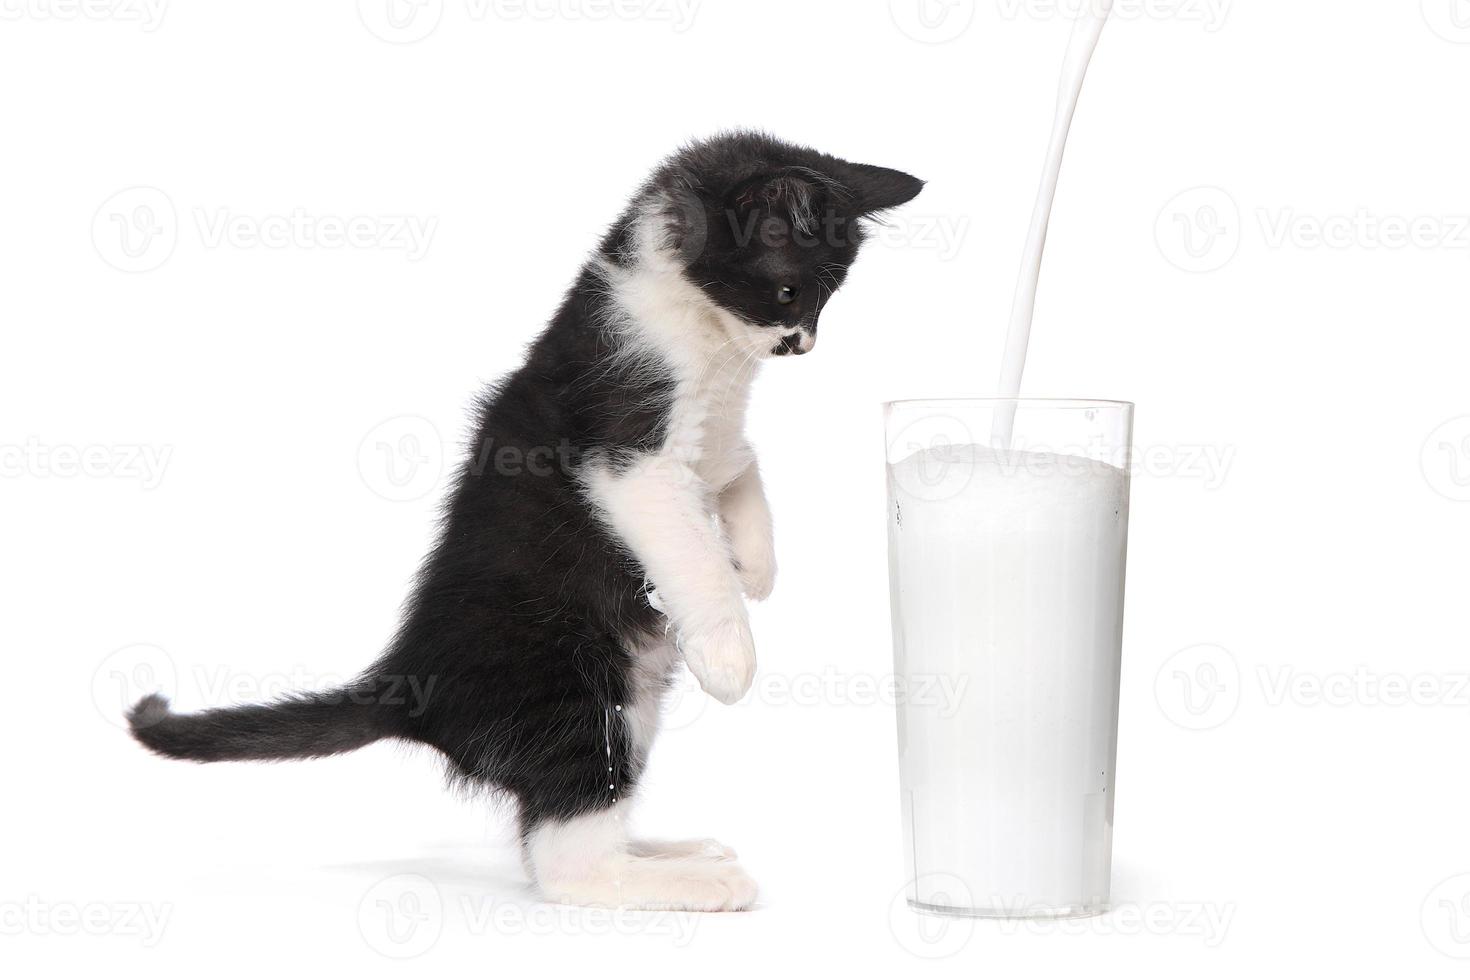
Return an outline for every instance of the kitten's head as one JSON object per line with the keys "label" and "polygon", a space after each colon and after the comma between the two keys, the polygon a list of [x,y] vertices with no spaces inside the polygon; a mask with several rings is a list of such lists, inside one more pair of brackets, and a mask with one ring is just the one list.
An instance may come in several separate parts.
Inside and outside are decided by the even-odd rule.
{"label": "kitten's head", "polygon": [[801,354],[814,346],[819,315],[832,294],[842,284],[865,236],[864,220],[913,199],[924,183],[898,170],[853,163],[756,133],[733,133],[691,145],[671,159],[654,176],[647,190],[664,232],[663,249],[676,257],[684,277],[769,355]]}

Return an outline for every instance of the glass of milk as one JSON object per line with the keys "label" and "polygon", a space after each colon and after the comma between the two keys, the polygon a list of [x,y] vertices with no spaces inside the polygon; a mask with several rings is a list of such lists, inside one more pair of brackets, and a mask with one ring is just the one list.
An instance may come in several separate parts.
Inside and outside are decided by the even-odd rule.
{"label": "glass of milk", "polygon": [[1130,402],[998,398],[891,402],[885,406],[891,601],[898,697],[901,796],[910,906],[922,912],[991,917],[1089,916],[1106,910],[1109,896],[1132,418]]}

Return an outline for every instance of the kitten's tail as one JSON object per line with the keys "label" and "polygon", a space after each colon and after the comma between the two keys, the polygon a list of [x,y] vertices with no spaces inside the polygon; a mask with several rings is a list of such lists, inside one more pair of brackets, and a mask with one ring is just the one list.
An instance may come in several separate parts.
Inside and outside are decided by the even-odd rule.
{"label": "kitten's tail", "polygon": [[142,698],[126,715],[133,735],[144,746],[161,756],[205,762],[241,760],[276,760],[319,757],[349,752],[395,734],[382,706],[345,690],[299,695],[267,704],[220,708],[193,714],[174,714],[165,697],[155,694]]}

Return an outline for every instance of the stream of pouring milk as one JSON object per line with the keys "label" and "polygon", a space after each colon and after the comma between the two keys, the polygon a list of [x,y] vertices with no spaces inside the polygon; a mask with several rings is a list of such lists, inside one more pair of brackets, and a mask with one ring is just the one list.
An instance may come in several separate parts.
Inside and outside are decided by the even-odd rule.
{"label": "stream of pouring milk", "polygon": [[[1114,0],[1084,0],[1072,27],[1059,84],[1054,120],[1044,169],[1033,212],[1014,294],[997,394],[1013,398],[1019,395],[1031,329],[1047,233],[1067,139],[1088,68]],[[993,423],[992,444],[1002,448],[1009,446],[1014,416],[1014,406],[999,406]]]}

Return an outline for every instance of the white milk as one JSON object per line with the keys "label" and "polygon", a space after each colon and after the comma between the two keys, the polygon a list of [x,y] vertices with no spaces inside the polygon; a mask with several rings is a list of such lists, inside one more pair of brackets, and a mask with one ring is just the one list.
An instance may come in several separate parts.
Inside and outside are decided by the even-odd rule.
{"label": "white milk", "polygon": [[[902,800],[911,879],[908,898],[918,908],[967,914],[1011,915],[1086,914],[1105,909],[1109,893],[1121,634],[1129,484],[1126,470],[1077,456],[1011,450],[1016,405],[998,402],[990,422],[992,448],[962,443],[920,450],[890,464],[890,574],[897,673],[905,685],[899,711]],[[1073,26],[1060,82],[1054,124],[1013,301],[998,393],[1012,399],[1020,390],[1048,226],[1068,133],[1090,61],[1113,0],[1088,0]]]}
{"label": "white milk", "polygon": [[912,878],[910,898],[917,906],[992,914],[1080,914],[1104,907],[1109,891],[1118,683],[1129,483],[1125,470],[1079,457],[962,446],[918,451],[890,467],[890,553],[896,665],[906,693],[899,714],[903,812]]}
{"label": "white milk", "polygon": [[[1089,65],[1114,0],[1085,0],[1074,22],[1063,64],[1053,125],[1044,168],[1016,284],[997,394],[1003,397],[1016,397],[1020,392],[1048,228],[1067,139]],[[1013,414],[1009,409],[997,413],[992,434],[993,445],[1009,446]]]}

